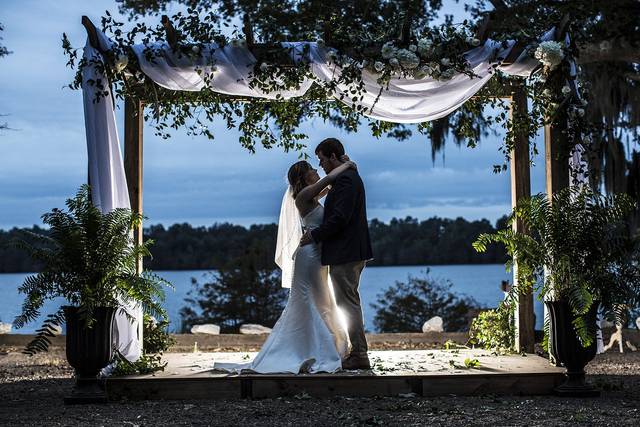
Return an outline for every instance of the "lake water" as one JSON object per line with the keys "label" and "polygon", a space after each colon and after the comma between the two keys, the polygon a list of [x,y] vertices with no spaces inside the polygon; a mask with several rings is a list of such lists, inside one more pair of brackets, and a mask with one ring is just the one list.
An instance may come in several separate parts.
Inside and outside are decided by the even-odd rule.
{"label": "lake water", "polygon": [[[495,307],[504,298],[499,286],[502,280],[512,280],[511,273],[506,273],[503,264],[486,264],[480,265],[404,266],[382,267],[368,267],[363,271],[360,290],[365,319],[365,327],[369,330],[373,330],[373,319],[375,312],[369,305],[376,301],[376,296],[397,281],[405,281],[409,275],[423,277],[425,269],[430,268],[430,276],[437,279],[448,280],[453,284],[452,291],[458,294],[465,294],[472,297],[485,307]],[[185,305],[184,299],[192,288],[191,281],[192,276],[201,281],[207,271],[197,270],[193,271],[157,271],[159,275],[170,281],[175,287],[175,291],[167,290],[165,305],[171,321],[171,331],[177,331],[180,327],[179,309]],[[17,292],[17,288],[28,274],[0,274],[0,321],[9,322],[20,312],[23,296]],[[13,329],[13,333],[33,333],[47,314],[53,313],[64,300],[53,300],[46,303],[40,320],[17,330]],[[542,329],[542,304],[535,300],[536,328]]]}

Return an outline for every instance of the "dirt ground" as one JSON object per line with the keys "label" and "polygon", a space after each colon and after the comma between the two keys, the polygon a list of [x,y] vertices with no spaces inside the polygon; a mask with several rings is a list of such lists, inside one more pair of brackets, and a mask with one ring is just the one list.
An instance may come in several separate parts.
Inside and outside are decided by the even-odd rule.
{"label": "dirt ground", "polygon": [[594,425],[637,426],[640,422],[640,352],[620,354],[611,352],[597,357],[588,367],[589,379],[603,390],[602,397],[586,399],[560,398],[551,396],[527,397],[486,396],[478,397],[449,396],[436,398],[404,397],[380,398],[284,398],[260,400],[116,402],[103,405],[63,406],[62,399],[72,386],[72,370],[66,363],[63,352],[58,351],[33,357],[24,356],[11,349],[0,350],[0,424],[8,426],[24,425],[115,426],[193,425],[240,426],[284,426],[417,425],[455,426],[482,425],[502,426],[507,425],[553,426],[562,425]]}

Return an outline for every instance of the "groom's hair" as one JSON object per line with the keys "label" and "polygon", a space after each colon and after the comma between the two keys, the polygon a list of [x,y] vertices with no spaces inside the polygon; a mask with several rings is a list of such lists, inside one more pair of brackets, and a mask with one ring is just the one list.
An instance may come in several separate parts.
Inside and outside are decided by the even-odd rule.
{"label": "groom's hair", "polygon": [[345,153],[344,147],[338,139],[334,138],[326,138],[316,147],[315,152],[317,155],[320,151],[326,157],[331,157],[332,154],[335,154],[335,157],[339,160]]}

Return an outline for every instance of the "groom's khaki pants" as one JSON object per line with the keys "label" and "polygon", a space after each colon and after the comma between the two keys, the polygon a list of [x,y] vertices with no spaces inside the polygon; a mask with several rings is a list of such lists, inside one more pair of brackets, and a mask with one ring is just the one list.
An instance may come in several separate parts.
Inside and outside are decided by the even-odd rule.
{"label": "groom's khaki pants", "polygon": [[365,265],[366,261],[358,261],[349,263],[336,265],[330,265],[329,272],[332,282],[337,305],[345,315],[347,322],[348,333],[352,347],[351,353],[360,356],[366,356],[368,348],[364,331],[364,323],[362,310],[360,301],[359,288],[360,277]]}

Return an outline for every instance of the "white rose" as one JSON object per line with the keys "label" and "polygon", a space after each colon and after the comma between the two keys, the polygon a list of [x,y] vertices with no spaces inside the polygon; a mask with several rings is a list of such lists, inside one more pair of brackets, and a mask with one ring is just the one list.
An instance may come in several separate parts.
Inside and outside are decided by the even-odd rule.
{"label": "white rose", "polygon": [[399,62],[404,68],[409,69],[414,69],[419,65],[420,61],[418,57],[414,53],[407,49],[400,49],[397,53],[397,58]]}
{"label": "white rose", "polygon": [[562,94],[566,95],[570,93],[571,92],[571,88],[567,85],[566,85],[562,87]]}
{"label": "white rose", "polygon": [[191,51],[195,54],[201,53],[200,52],[200,47],[198,45],[194,45],[193,47],[192,45]]}
{"label": "white rose", "polygon": [[394,68],[395,67],[399,66],[399,60],[396,58],[392,58],[389,60],[390,66],[391,64]]}
{"label": "white rose", "polygon": [[444,67],[445,65],[445,67],[450,65],[450,59],[448,58],[442,58],[440,62]]}
{"label": "white rose", "polygon": [[262,64],[261,62],[260,69],[262,71],[266,71],[268,69],[268,65],[264,62]]}
{"label": "white rose", "polygon": [[553,94],[553,93],[548,87],[546,90],[545,88],[542,94],[547,97],[551,97]]}
{"label": "white rose", "polygon": [[116,60],[114,66],[116,72],[120,72],[124,70],[127,67],[128,63],[128,56],[124,54],[120,54]]}
{"label": "white rose", "polygon": [[577,112],[578,116],[583,117],[585,114],[585,110],[581,108],[577,109]]}
{"label": "white rose", "polygon": [[417,50],[418,52],[421,56],[427,56],[432,53],[433,46],[433,42],[430,39],[426,38],[422,38],[418,40]]}
{"label": "white rose", "polygon": [[393,42],[387,42],[382,46],[381,51],[381,56],[385,59],[389,59],[395,56],[397,52],[397,48],[393,45]]}
{"label": "white rose", "polygon": [[377,60],[374,64],[374,68],[377,72],[381,72],[384,68],[384,64],[382,62],[378,61]]}

